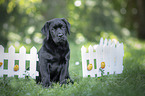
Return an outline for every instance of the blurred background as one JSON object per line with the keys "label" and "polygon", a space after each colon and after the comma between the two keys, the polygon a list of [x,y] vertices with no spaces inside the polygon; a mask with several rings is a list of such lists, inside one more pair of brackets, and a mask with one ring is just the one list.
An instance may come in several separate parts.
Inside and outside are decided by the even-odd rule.
{"label": "blurred background", "polygon": [[[41,29],[47,20],[48,21],[54,18],[64,18],[68,20],[71,25],[71,33],[68,37],[69,42],[71,51],[71,56],[69,69],[71,77],[74,81],[78,83],[77,87],[68,88],[61,96],[69,92],[75,92],[78,96],[78,92],[81,96],[83,92],[86,96],[86,89],[88,94],[93,93],[100,92],[104,94],[115,96],[118,94],[123,94],[121,96],[145,96],[145,42],[145,0],[0,0],[0,45],[4,45],[6,53],[11,45],[15,46],[16,52],[19,52],[19,48],[23,46],[27,49],[28,54],[33,45],[39,50],[45,37],[41,33]],[[82,77],[81,54],[81,48],[83,45],[88,48],[89,44],[90,45],[98,44],[101,37],[118,41],[123,42],[124,46],[124,56],[123,61],[124,67],[123,74],[120,76],[123,78],[108,79],[108,84],[104,78],[101,82],[99,81],[93,81],[89,79],[85,81],[79,77]],[[24,82],[22,87],[21,83],[14,83],[14,85],[19,85],[16,87],[12,87],[8,84],[6,85],[4,80],[1,80],[0,83],[3,94],[10,94],[14,93],[21,94],[20,96],[27,94],[27,91],[31,93],[37,93],[41,94],[44,90],[39,88],[35,88],[31,82],[27,88],[28,83]],[[51,91],[54,94],[60,94],[59,90],[49,91],[45,90],[50,94]],[[115,95],[111,95],[110,90],[113,94],[115,91]],[[96,90],[90,90],[90,88],[94,88]],[[92,87],[93,84],[96,87]],[[115,89],[109,89],[113,87]]]}
{"label": "blurred background", "polygon": [[109,38],[113,38],[121,40],[127,39],[131,37],[139,39],[145,39],[145,1],[143,0],[0,0],[0,45],[2,45],[6,47],[10,45],[14,45],[15,47],[19,47],[23,45],[26,46],[40,46],[42,43],[44,37],[41,34],[41,29],[45,22],[51,19],[56,18],[65,18],[70,22],[71,26],[71,34],[69,37],[70,42],[73,42],[77,44],[80,44],[88,41],[93,42],[99,42],[100,37]]}

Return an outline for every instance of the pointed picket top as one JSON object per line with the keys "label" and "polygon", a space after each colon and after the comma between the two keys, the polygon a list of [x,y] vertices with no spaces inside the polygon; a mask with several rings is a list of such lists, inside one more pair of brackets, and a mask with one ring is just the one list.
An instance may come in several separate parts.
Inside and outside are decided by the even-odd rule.
{"label": "pointed picket top", "polygon": [[20,49],[20,53],[26,53],[26,49],[23,45]]}
{"label": "pointed picket top", "polygon": [[120,43],[120,44],[122,47],[123,50],[123,43]]}
{"label": "pointed picket top", "polygon": [[89,49],[89,52],[93,52],[93,47],[90,45],[88,49]]}
{"label": "pointed picket top", "polygon": [[15,49],[14,46],[10,46],[8,50],[8,52],[15,53]]}
{"label": "pointed picket top", "polygon": [[86,49],[83,45],[81,49],[82,52],[86,52]]}
{"label": "pointed picket top", "polygon": [[99,45],[95,45],[92,47],[96,50]]}
{"label": "pointed picket top", "polygon": [[124,48],[123,50],[124,46],[122,42],[120,45],[122,50],[123,55],[124,57]]}
{"label": "pointed picket top", "polygon": [[103,38],[101,38],[100,40],[100,44],[102,47],[103,43]]}
{"label": "pointed picket top", "polygon": [[112,41],[111,47],[115,47],[115,41]]}
{"label": "pointed picket top", "polygon": [[108,46],[111,46],[111,39],[109,39],[108,44]]}
{"label": "pointed picket top", "polygon": [[33,46],[30,50],[30,54],[33,53],[37,53],[37,49]]}
{"label": "pointed picket top", "polygon": [[4,48],[1,44],[0,46],[0,53],[3,52],[4,52]]}
{"label": "pointed picket top", "polygon": [[119,41],[117,41],[116,47],[119,47],[120,45]]}
{"label": "pointed picket top", "polygon": [[104,44],[104,46],[107,46],[107,39],[105,39]]}

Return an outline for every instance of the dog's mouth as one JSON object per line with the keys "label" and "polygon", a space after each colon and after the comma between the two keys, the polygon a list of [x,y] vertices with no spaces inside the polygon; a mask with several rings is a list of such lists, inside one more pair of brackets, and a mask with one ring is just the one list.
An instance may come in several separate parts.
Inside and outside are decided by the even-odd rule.
{"label": "dog's mouth", "polygon": [[64,45],[66,43],[67,39],[64,37],[59,37],[52,40],[56,43],[54,44],[60,45]]}
{"label": "dog's mouth", "polygon": [[58,37],[58,42],[62,43],[66,41],[67,40],[63,37],[59,38]]}
{"label": "dog's mouth", "polygon": [[66,41],[64,40],[59,40],[61,41],[57,42],[57,45],[61,46],[59,45],[65,45],[66,43]]}

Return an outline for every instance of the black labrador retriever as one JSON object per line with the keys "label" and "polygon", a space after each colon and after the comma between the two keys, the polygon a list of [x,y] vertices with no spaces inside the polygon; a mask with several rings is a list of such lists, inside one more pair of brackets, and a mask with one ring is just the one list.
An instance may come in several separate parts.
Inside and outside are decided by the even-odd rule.
{"label": "black labrador retriever", "polygon": [[38,67],[39,69],[39,76],[36,81],[37,82],[42,82],[42,85],[46,87],[50,86],[52,83],[53,82],[58,82],[62,85],[67,83],[67,79],[69,79],[72,84],[73,82],[69,75],[69,69],[68,71],[69,66],[70,52],[69,45],[67,39],[67,34],[70,34],[70,25],[68,21],[66,19],[62,18],[56,18],[46,22],[41,31],[46,37],[43,42],[43,44],[41,48],[38,53],[39,61]]}

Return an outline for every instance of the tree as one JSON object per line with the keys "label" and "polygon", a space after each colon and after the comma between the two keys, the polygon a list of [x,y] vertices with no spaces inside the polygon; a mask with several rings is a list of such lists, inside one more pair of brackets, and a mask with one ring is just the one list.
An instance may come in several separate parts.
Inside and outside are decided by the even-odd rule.
{"label": "tree", "polygon": [[[26,42],[25,42],[27,38],[31,39],[33,42],[33,38],[35,34],[40,27],[39,24],[42,19],[43,21],[43,17],[40,14],[39,5],[41,2],[41,0],[1,0],[0,5],[0,14],[1,19],[0,26],[0,34],[3,34],[0,37],[2,38],[0,44],[4,45],[2,46],[7,46],[8,41],[11,41],[8,43],[23,42],[28,43]],[[40,22],[39,23],[35,23],[38,22]],[[31,30],[30,28],[31,26]],[[29,33],[29,37],[28,35]]]}
{"label": "tree", "polygon": [[86,39],[93,42],[97,40],[98,41],[101,35],[102,34],[108,34],[107,38],[108,37],[109,39],[109,34],[111,34],[113,33],[119,36],[120,37],[122,37],[122,33],[118,30],[120,30],[120,24],[121,18],[117,11],[113,9],[112,4],[110,3],[106,0],[82,0],[81,3],[81,5],[79,6],[71,7],[74,5],[70,5],[76,3],[73,1],[68,1],[71,2],[69,6],[67,7],[71,9],[69,13],[69,18],[71,22],[70,22],[72,25],[72,31],[76,36],[76,38],[79,34],[79,36],[83,35]]}
{"label": "tree", "polygon": [[136,0],[137,4],[136,2],[137,5],[138,13],[137,17],[138,19],[138,37],[141,39],[145,39],[145,1],[143,0]]}
{"label": "tree", "polygon": [[132,35],[135,30],[135,36],[139,38],[140,39],[145,39],[145,17],[144,19],[145,15],[145,1],[143,0],[117,0],[113,1],[115,0],[110,0],[110,4],[111,2],[114,7],[114,9],[118,11],[123,18],[121,23],[122,27],[126,27],[127,28],[131,31]]}
{"label": "tree", "polygon": [[7,43],[12,43],[9,45],[16,43],[29,44],[33,44],[39,45],[37,44],[42,43],[42,40],[41,29],[45,23],[47,21],[53,18],[58,18],[67,17],[66,4],[66,0],[65,1],[61,0],[54,1],[50,0],[1,0],[0,3],[0,20],[1,18],[0,27],[0,36],[1,40],[0,44],[4,46],[7,46]]}

